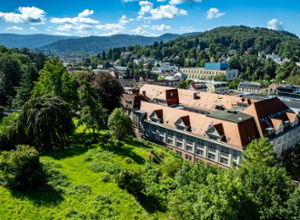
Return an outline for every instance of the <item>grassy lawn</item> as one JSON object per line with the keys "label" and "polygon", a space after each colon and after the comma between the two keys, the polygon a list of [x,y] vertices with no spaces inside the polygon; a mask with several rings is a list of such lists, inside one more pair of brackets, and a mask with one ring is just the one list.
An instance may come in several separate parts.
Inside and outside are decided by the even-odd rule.
{"label": "grassy lawn", "polygon": [[[146,167],[149,162],[162,169],[162,171],[175,164],[178,159],[171,153],[161,147],[145,141],[135,139],[126,143],[112,142],[108,140],[105,132],[102,132],[100,141],[96,144],[86,144],[84,141],[88,134],[82,133],[82,128],[78,128],[74,136],[73,142],[70,147],[45,154],[41,156],[41,162],[51,162],[59,165],[59,170],[68,177],[70,184],[61,192],[53,191],[31,192],[11,192],[4,187],[0,187],[0,219],[104,219],[137,219],[168,218],[168,214],[157,212],[152,213],[136,201],[135,197],[118,187],[111,179],[112,174],[124,169],[131,170],[129,169],[137,170]],[[153,152],[160,155],[163,159],[158,163],[154,163],[150,161],[151,156]]]}

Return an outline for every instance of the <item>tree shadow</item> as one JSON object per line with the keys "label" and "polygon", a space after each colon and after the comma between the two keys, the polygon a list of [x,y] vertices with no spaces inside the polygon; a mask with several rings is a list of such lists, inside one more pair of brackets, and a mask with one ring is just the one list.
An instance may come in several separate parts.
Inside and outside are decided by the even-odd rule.
{"label": "tree shadow", "polygon": [[132,159],[138,164],[145,164],[145,159],[139,155],[132,151],[132,147],[124,147],[124,144],[121,142],[115,143],[111,141],[109,141],[104,144],[101,145],[101,147],[105,150],[109,151],[120,156],[126,157],[130,157]]}
{"label": "tree shadow", "polygon": [[55,206],[57,205],[64,200],[63,196],[57,191],[51,187],[49,186],[47,186],[43,188],[38,190],[32,191],[34,190],[15,190],[11,191],[11,195],[19,199],[24,200],[29,200],[35,204],[33,205],[42,206]]}
{"label": "tree shadow", "polygon": [[150,149],[153,148],[145,143],[142,142],[144,141],[140,141],[136,139],[130,139],[132,140],[128,140],[126,143],[131,145],[135,147],[146,148],[146,149]]}
{"label": "tree shadow", "polygon": [[98,140],[104,139],[104,135],[99,134],[85,133],[77,133],[72,135],[71,140],[69,146],[66,147],[61,149],[56,149],[51,151],[43,152],[42,153],[43,156],[48,156],[58,160],[67,158],[82,154],[88,151],[88,150],[96,148],[95,144],[96,144],[100,141]]}
{"label": "tree shadow", "polygon": [[139,198],[137,198],[137,199],[140,204],[148,213],[152,214],[158,211],[160,212],[164,212],[168,210],[167,209],[166,206],[163,205],[159,199],[153,196],[146,196],[144,195]]}

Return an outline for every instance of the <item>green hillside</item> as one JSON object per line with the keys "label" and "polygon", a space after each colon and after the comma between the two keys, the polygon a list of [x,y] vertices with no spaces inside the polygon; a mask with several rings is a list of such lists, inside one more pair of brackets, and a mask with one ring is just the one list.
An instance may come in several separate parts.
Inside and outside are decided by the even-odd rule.
{"label": "green hillside", "polygon": [[[128,170],[137,171],[146,168],[149,164],[160,169],[164,172],[169,167],[176,165],[176,161],[181,160],[156,145],[147,142],[135,140],[129,143],[121,143],[122,147],[116,147],[113,142],[105,140],[105,132],[101,134],[102,141],[98,144],[86,146],[80,144],[86,137],[79,128],[74,136],[74,143],[69,148],[45,154],[41,158],[41,163],[54,163],[58,168],[68,179],[69,185],[63,186],[57,191],[27,192],[11,192],[5,188],[0,186],[0,213],[1,219],[146,219],[152,216],[158,216],[163,217],[167,214],[158,212],[151,212],[151,204],[146,202],[140,204],[135,197],[124,190],[120,189],[117,184],[113,182],[112,177],[123,170]],[[154,153],[159,154],[162,160],[159,164],[152,162],[151,157]],[[60,183],[64,183],[64,180],[58,180],[56,184]]]}
{"label": "green hillside", "polygon": [[165,42],[173,39],[179,36],[175,34],[165,34],[158,37],[150,37],[134,35],[118,34],[120,35],[104,36],[102,37],[98,36],[94,36],[86,37],[75,39],[61,40],[45,46],[38,49],[46,54],[63,55],[89,55],[96,54],[108,49],[112,48],[121,47],[127,47],[133,45],[139,45],[143,46],[152,44],[155,42],[163,41]]}

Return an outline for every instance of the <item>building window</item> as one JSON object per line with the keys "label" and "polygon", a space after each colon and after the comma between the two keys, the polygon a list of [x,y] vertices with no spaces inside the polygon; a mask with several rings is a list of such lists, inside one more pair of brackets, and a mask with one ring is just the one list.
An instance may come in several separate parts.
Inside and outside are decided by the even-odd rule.
{"label": "building window", "polygon": [[168,138],[167,140],[167,144],[169,144],[173,145],[173,140]]}
{"label": "building window", "polygon": [[213,160],[215,160],[215,155],[210,153],[208,153],[208,159]]}
{"label": "building window", "polygon": [[177,140],[182,141],[183,141],[183,136],[184,138],[183,134],[177,133]]}
{"label": "building window", "polygon": [[188,161],[192,161],[192,157],[189,155],[185,155],[185,159],[190,160]]}
{"label": "building window", "polygon": [[182,143],[180,142],[176,142],[176,147],[182,147]]}
{"label": "building window", "polygon": [[236,160],[238,157],[238,152],[237,151],[233,151],[233,158]]}
{"label": "building window", "polygon": [[192,145],[194,144],[193,139],[192,137],[187,136],[187,141],[186,139],[187,143],[187,144]]}
{"label": "building window", "polygon": [[222,147],[221,152],[222,155],[227,156],[229,155],[229,150],[226,148]]}
{"label": "building window", "polygon": [[168,137],[173,138],[174,136],[174,132],[169,130],[167,132]]}
{"label": "building window", "polygon": [[179,151],[175,151],[181,156],[183,154]]}
{"label": "building window", "polygon": [[186,148],[187,151],[193,151],[193,148],[192,147],[187,145]]}
{"label": "building window", "polygon": [[203,156],[203,152],[204,154],[203,150],[199,149],[197,149],[196,152],[197,155]]}
{"label": "building window", "polygon": [[220,161],[222,164],[226,164],[227,166],[228,162],[228,159],[221,157]]}
{"label": "building window", "polygon": [[209,143],[208,147],[210,151],[215,152],[216,150],[216,146],[211,143]]}
{"label": "building window", "polygon": [[197,140],[197,147],[203,148],[204,146],[204,141],[202,140]]}

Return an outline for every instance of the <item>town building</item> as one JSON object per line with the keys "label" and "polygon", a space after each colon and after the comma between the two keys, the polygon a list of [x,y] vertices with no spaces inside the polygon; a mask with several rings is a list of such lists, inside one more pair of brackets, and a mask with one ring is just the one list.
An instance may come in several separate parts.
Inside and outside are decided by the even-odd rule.
{"label": "town building", "polygon": [[243,81],[238,84],[238,90],[240,91],[252,93],[259,93],[257,94],[267,93],[268,88],[261,83],[259,82],[253,82]]}
{"label": "town building", "polygon": [[189,79],[211,79],[219,75],[224,75],[226,78],[226,80],[233,80],[237,79],[238,75],[238,70],[236,69],[230,69],[227,63],[206,63],[204,68],[197,67],[195,68],[181,68],[180,71],[186,74],[187,74]]}
{"label": "town building", "polygon": [[212,80],[194,80],[194,82],[201,83],[206,85],[206,92],[212,93],[227,94],[229,91],[229,87],[227,82],[223,82]]}
{"label": "town building", "polygon": [[276,88],[277,94],[277,95],[285,97],[295,98],[300,99],[300,86],[290,85],[281,85],[283,86],[279,86]]}
{"label": "town building", "polygon": [[252,140],[263,137],[267,137],[273,145],[277,153],[278,157],[283,157],[293,151],[296,145],[300,140],[300,128],[298,116],[287,106],[277,98],[261,100],[248,99],[240,97],[188,90],[145,84],[135,95],[124,94],[124,99],[130,99],[131,96],[140,97],[135,105],[122,105],[131,117],[135,126],[135,130],[140,136],[163,145],[178,153],[184,158],[194,163],[199,160],[201,160],[216,164],[222,167],[228,168],[235,164],[240,164],[242,161],[242,154]]}

